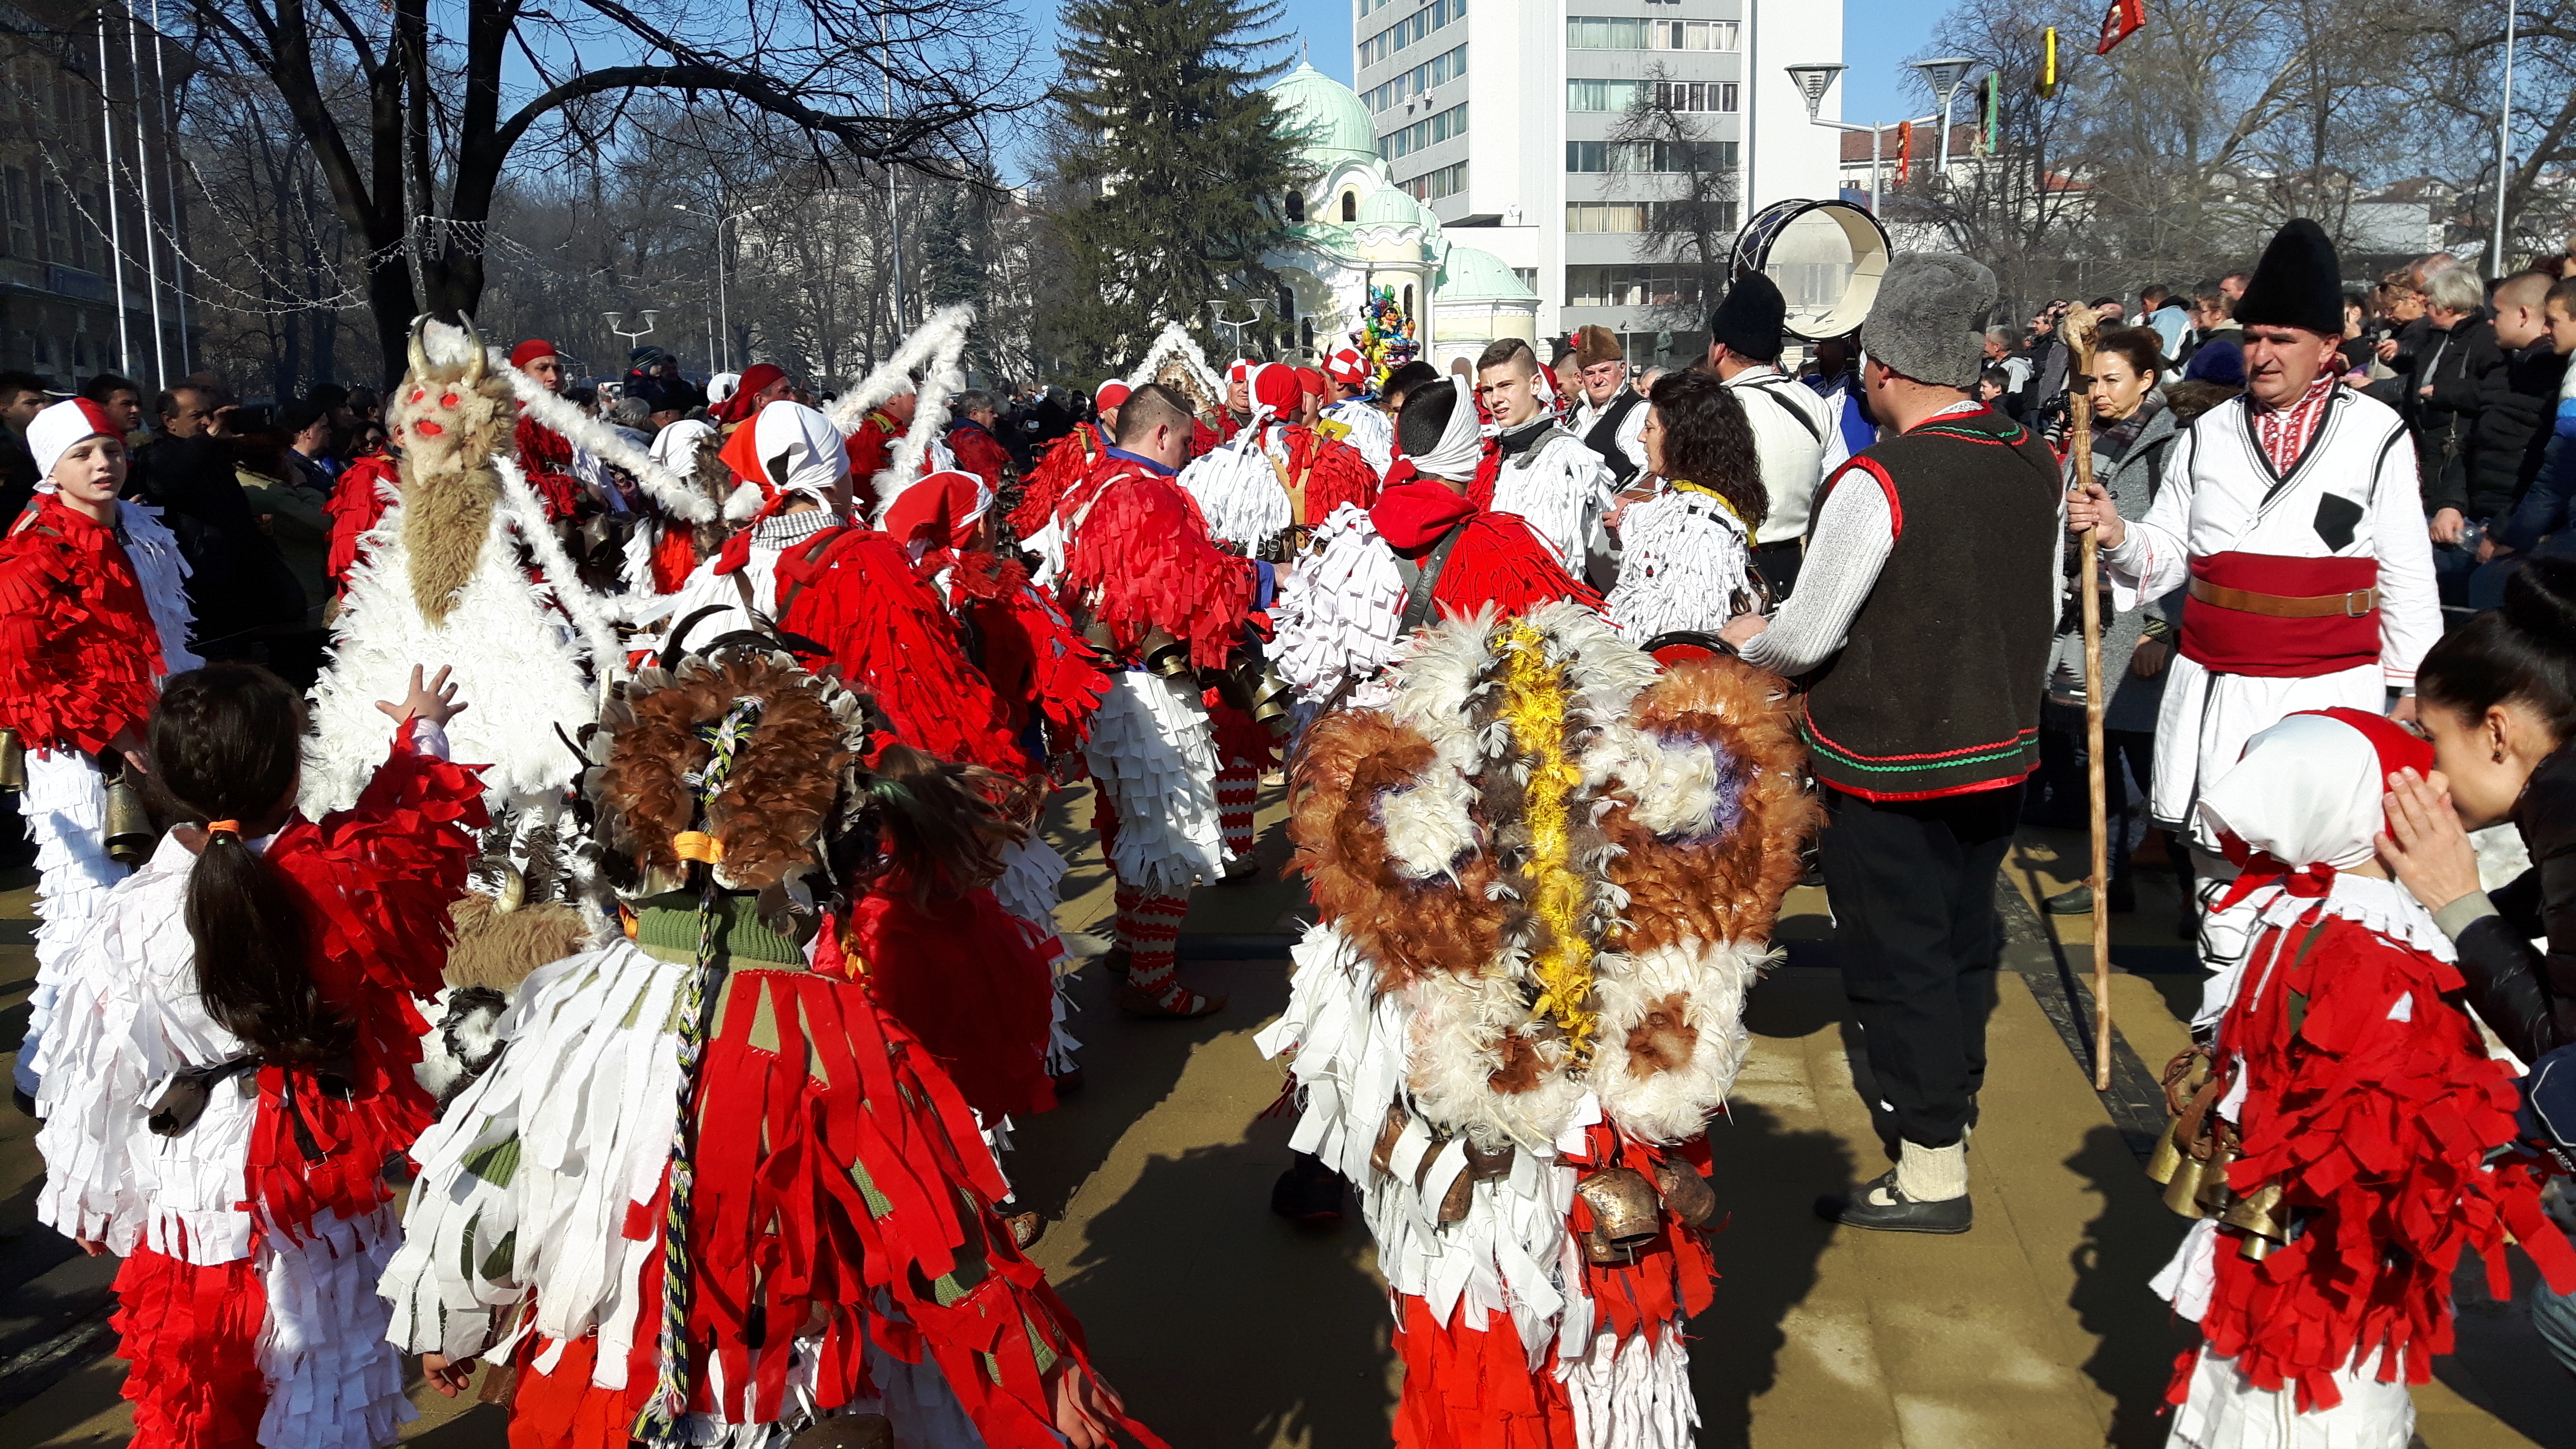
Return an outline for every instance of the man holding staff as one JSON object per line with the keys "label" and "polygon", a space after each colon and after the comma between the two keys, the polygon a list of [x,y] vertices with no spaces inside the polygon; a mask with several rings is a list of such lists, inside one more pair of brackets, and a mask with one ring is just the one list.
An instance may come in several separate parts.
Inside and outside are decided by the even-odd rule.
{"label": "man holding staff", "polygon": [[[2126,521],[2098,483],[2069,504],[2070,529],[2095,529],[2119,610],[2186,588],[2179,648],[2162,701],[2154,750],[2150,817],[2168,829],[2187,826],[2199,791],[2237,762],[2251,737],[2294,712],[2350,706],[2412,718],[2415,667],[2442,630],[2414,451],[2395,411],[2338,382],[2342,307],[2336,249],[2314,222],[2295,218],[2271,240],[2235,312],[2244,334],[2247,391],[2196,419],[2167,460],[2164,484],[2144,517]],[[2241,957],[2246,932],[2223,915],[2202,921],[2201,956],[2216,971]],[[2204,911],[2232,884],[2237,867],[2195,849],[2193,861]],[[2214,978],[2204,1024],[2225,1006],[2225,975]]]}
{"label": "man holding staff", "polygon": [[1746,661],[1807,683],[1804,732],[1831,820],[1820,845],[1845,987],[1862,1030],[1878,1096],[1892,1108],[1900,1155],[1894,1168],[1850,1195],[1820,1201],[1819,1212],[1848,1226],[1954,1234],[1972,1226],[1963,1142],[1983,1075],[2002,933],[1993,906],[1998,872],[2016,825],[2024,779],[2036,765],[2041,684],[2057,615],[2061,493],[2055,459],[2037,436],[1972,398],[1997,281],[1986,267],[1954,253],[1905,253],[1891,263],[1863,331],[1869,353],[1861,383],[1890,436],[1837,469],[1820,490],[1797,590],[1771,619],[1740,615],[1721,632]]}

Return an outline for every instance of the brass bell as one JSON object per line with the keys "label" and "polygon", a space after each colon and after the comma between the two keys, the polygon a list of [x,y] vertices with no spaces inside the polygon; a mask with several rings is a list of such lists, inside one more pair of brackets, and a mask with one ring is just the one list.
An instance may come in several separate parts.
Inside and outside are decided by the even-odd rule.
{"label": "brass bell", "polygon": [[2269,1182],[2250,1194],[2234,1199],[2221,1215],[2220,1222],[2237,1228],[2248,1235],[2249,1241],[2262,1240],[2268,1245],[2287,1242],[2286,1229],[2273,1214],[2284,1192],[2279,1182]]}
{"label": "brass bell", "polygon": [[1081,631],[1083,640],[1103,655],[1114,657],[1117,652],[1114,633],[1106,622],[1095,619],[1085,623]]}
{"label": "brass bell", "polygon": [[1381,1174],[1392,1174],[1392,1155],[1410,1120],[1401,1103],[1391,1102],[1372,1151],[1370,1159],[1372,1167]]}
{"label": "brass bell", "polygon": [[2187,1154],[2178,1153],[2176,1165],[2167,1180],[2163,1200],[2169,1210],[2186,1218],[2196,1219],[2204,1215],[2196,1201],[2206,1166],[2198,1159]]}
{"label": "brass bell", "polygon": [[25,746],[22,738],[14,728],[0,727],[0,791],[21,792],[26,788]]}
{"label": "brass bell", "polygon": [[2209,1161],[2203,1165],[2195,1197],[2202,1216],[2217,1216],[2224,1212],[2234,1199],[2228,1180],[2227,1168],[2239,1155],[2227,1141],[2222,1140],[2213,1146]]}
{"label": "brass bell", "polygon": [[1679,1157],[1666,1157],[1656,1164],[1656,1181],[1664,1203],[1685,1224],[1694,1228],[1706,1225],[1717,1213],[1717,1198],[1706,1178]]}
{"label": "brass bell", "polygon": [[2169,1185],[2185,1156],[2177,1142],[2177,1135],[2181,1126],[2181,1119],[2177,1117],[2169,1122],[2150,1157],[2145,1171],[2151,1180],[2159,1185]]}
{"label": "brass bell", "polygon": [[1276,738],[1284,739],[1293,732],[1294,724],[1290,711],[1288,689],[1267,660],[1262,660],[1248,682],[1252,702],[1247,712]]}
{"label": "brass bell", "polygon": [[1158,627],[1148,631],[1139,646],[1139,656],[1144,669],[1157,677],[1175,679],[1189,675],[1192,669],[1189,648]]}
{"label": "brass bell", "polygon": [[1481,1147],[1470,1137],[1465,1146],[1469,1175],[1480,1181],[1498,1180],[1509,1176],[1515,1157],[1515,1147],[1507,1142],[1491,1151]]}
{"label": "brass bell", "polygon": [[107,785],[105,796],[103,843],[106,852],[113,861],[129,867],[139,867],[151,854],[158,836],[141,794],[123,772]]}
{"label": "brass bell", "polygon": [[1589,1207],[1593,1223],[1586,1235],[1585,1249],[1588,1260],[1597,1264],[1632,1262],[1635,1251],[1653,1241],[1661,1230],[1660,1201],[1652,1184],[1641,1174],[1629,1168],[1613,1167],[1595,1173],[1578,1183],[1575,1191]]}

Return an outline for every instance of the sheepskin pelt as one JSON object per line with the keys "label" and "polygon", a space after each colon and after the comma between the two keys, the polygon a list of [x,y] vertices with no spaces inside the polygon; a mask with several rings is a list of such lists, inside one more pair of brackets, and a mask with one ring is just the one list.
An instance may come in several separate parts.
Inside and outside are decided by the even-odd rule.
{"label": "sheepskin pelt", "polygon": [[578,908],[561,901],[538,901],[505,909],[491,896],[469,890],[449,908],[457,930],[443,973],[446,983],[453,988],[485,988],[511,993],[534,969],[582,950],[590,930]]}
{"label": "sheepskin pelt", "polygon": [[502,487],[490,461],[507,444],[518,414],[508,380],[490,367],[487,350],[470,326],[461,328],[426,320],[415,329],[409,347],[410,368],[392,400],[393,422],[405,445],[399,465],[409,586],[421,617],[434,626],[445,622],[475,570]]}
{"label": "sheepskin pelt", "polygon": [[1390,675],[1395,694],[1385,709],[1345,709],[1319,718],[1304,738],[1294,769],[1290,832],[1322,919],[1374,967],[1379,991],[1403,993],[1411,1014],[1407,1082],[1434,1122],[1480,1141],[1553,1141],[1590,1094],[1629,1135],[1658,1144],[1687,1139],[1717,1110],[1744,1056],[1743,996],[1758,974],[1781,896],[1800,873],[1797,853],[1822,818],[1802,787],[1802,757],[1780,681],[1731,659],[1695,661],[1664,672],[1587,610],[1552,604],[1521,618],[1456,620],[1424,633]]}

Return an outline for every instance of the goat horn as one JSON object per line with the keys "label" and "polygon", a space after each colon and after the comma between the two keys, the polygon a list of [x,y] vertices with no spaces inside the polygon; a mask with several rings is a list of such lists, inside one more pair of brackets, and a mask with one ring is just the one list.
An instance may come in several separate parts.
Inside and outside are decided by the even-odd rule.
{"label": "goat horn", "polygon": [[469,316],[460,313],[469,347],[464,381],[468,387],[478,386],[483,381],[488,364],[488,353],[485,345]]}

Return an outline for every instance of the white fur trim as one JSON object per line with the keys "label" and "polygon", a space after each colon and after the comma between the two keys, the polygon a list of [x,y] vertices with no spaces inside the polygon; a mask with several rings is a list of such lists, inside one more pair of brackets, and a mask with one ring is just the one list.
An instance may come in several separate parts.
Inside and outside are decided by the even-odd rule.
{"label": "white fur trim", "polygon": [[1209,363],[1204,352],[1183,322],[1171,321],[1166,323],[1135,370],[1126,378],[1131,389],[1155,381],[1164,362],[1178,357],[1209,400],[1221,403],[1226,391],[1225,380]]}
{"label": "white fur trim", "polygon": [[878,499],[877,523],[881,526],[886,507],[918,477],[945,415],[947,397],[964,383],[957,366],[975,316],[972,306],[955,304],[939,309],[866,378],[836,399],[826,416],[845,436],[856,432],[870,409],[913,388],[910,373],[917,367],[927,371],[919,388],[912,423],[891,453],[887,469],[872,480]]}
{"label": "white fur trim", "polygon": [[497,455],[490,460],[502,484],[504,510],[517,513],[521,537],[530,545],[547,585],[578,628],[589,651],[592,668],[602,690],[626,675],[623,653],[613,627],[596,598],[579,580],[577,571],[547,519],[545,508],[514,460]]}
{"label": "white fur trim", "polygon": [[645,449],[637,446],[622,433],[590,415],[521,369],[504,362],[503,370],[524,412],[577,447],[633,475],[656,502],[673,515],[695,522],[710,521],[714,516],[713,503]]}
{"label": "white fur trim", "polygon": [[739,482],[728,496],[722,510],[723,521],[738,524],[747,524],[755,517],[766,500],[758,484],[745,480]]}
{"label": "white fur trim", "polygon": [[[1631,1137],[1661,1145],[1678,1144],[1701,1134],[1720,1109],[1749,1049],[1750,1037],[1742,1024],[1745,996],[1772,953],[1760,943],[1706,944],[1690,940],[1634,955],[1598,957],[1594,966],[1601,1027],[1587,1075],[1612,1121]],[[1688,1065],[1640,1078],[1631,1074],[1626,1038],[1654,1006],[1676,992],[1686,997],[1685,1019],[1698,1035]]]}

